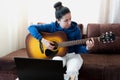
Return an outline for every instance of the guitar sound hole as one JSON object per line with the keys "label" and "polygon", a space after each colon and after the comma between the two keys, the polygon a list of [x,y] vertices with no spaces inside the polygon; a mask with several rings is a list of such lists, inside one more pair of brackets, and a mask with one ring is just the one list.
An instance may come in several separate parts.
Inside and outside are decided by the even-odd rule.
{"label": "guitar sound hole", "polygon": [[54,50],[55,50],[59,47],[58,46],[57,42],[53,41],[54,44],[52,44],[50,45],[54,46]]}
{"label": "guitar sound hole", "polygon": [[49,57],[55,56],[57,54],[58,50],[57,51],[53,51],[48,49],[45,50],[45,55]]}

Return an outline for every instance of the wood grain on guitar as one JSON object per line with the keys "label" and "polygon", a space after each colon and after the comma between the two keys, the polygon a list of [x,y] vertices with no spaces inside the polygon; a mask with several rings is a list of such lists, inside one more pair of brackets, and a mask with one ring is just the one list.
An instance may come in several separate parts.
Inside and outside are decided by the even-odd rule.
{"label": "wood grain on guitar", "polygon": [[[46,47],[39,42],[40,41],[36,39],[29,34],[27,35],[26,40],[26,46],[27,52],[29,56],[30,57],[37,58],[41,58],[48,59],[53,57],[57,55],[58,56],[64,56],[67,52],[67,47],[70,46],[77,45],[81,45],[85,44],[88,39],[91,39],[89,38],[84,39],[69,41],[67,41],[67,37],[65,33],[61,31],[57,31],[59,32],[51,33],[41,32],[42,36],[43,37],[48,40],[53,41],[55,46],[55,49],[51,51],[52,50],[46,49]],[[93,39],[97,39],[99,41],[103,43],[109,43],[114,41],[115,39],[115,35],[110,31],[111,32],[106,32],[104,35],[104,32],[101,36],[97,37],[93,37]],[[43,52],[41,52],[40,44],[41,45],[43,46]]]}

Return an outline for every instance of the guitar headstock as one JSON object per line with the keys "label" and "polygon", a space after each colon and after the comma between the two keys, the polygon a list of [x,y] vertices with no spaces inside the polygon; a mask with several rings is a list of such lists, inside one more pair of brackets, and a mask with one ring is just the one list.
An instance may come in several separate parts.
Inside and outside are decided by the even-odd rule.
{"label": "guitar headstock", "polygon": [[109,43],[114,41],[115,39],[115,35],[111,32],[113,31],[108,31],[110,32],[103,33],[99,38],[100,41],[104,43]]}

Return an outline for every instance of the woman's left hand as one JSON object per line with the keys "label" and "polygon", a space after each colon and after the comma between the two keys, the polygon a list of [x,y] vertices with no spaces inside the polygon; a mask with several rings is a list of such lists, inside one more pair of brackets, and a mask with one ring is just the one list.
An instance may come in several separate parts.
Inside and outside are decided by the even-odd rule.
{"label": "woman's left hand", "polygon": [[94,40],[95,39],[91,38],[90,39],[86,41],[86,46],[87,50],[90,50],[94,45]]}

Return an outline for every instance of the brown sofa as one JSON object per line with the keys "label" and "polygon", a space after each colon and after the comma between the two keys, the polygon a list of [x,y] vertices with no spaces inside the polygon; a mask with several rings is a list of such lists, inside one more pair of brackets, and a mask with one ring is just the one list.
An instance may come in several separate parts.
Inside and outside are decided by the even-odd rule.
{"label": "brown sofa", "polygon": [[82,54],[83,60],[84,58],[84,63],[81,70],[80,71],[80,78],[83,78],[85,80],[120,80],[120,41],[119,43],[120,39],[120,24],[94,24],[90,23],[92,24],[88,24],[87,29],[87,35],[88,39],[90,37],[95,37],[99,36],[103,33],[107,32],[112,31],[115,36],[116,36],[114,42],[110,43],[103,44],[102,42],[95,41],[95,45],[93,49],[88,52],[90,53],[86,54]]}
{"label": "brown sofa", "polygon": [[[87,27],[87,36],[85,37],[94,37],[99,36],[102,34],[100,33],[105,33],[107,31],[112,31],[116,36],[116,38],[114,42],[105,44],[101,43],[102,42],[95,41],[95,47],[86,54],[81,54],[82,57],[84,61],[83,65],[80,71],[79,80],[120,80],[120,54],[119,56],[120,50],[120,32],[119,34],[120,28],[120,24],[93,24],[89,23]],[[16,76],[17,78],[17,73],[15,64],[14,63],[14,57],[28,57],[26,50],[26,48],[24,48],[13,52],[5,56],[0,58],[0,80],[15,80]],[[81,30],[83,28],[82,26]]]}

